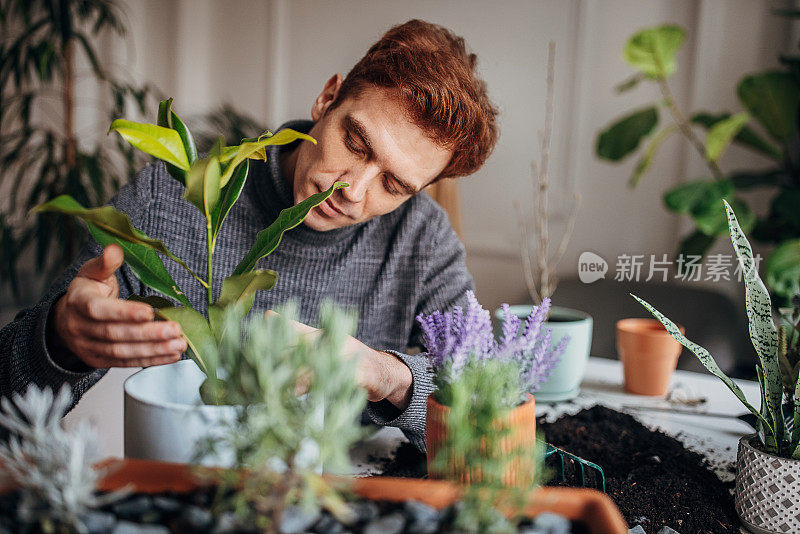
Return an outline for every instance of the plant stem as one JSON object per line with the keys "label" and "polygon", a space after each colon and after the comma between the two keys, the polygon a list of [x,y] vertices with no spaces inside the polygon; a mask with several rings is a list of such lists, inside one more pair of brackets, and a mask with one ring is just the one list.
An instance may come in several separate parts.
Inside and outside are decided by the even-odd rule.
{"label": "plant stem", "polygon": [[716,161],[710,160],[706,157],[704,143],[700,140],[692,129],[689,122],[677,106],[666,79],[659,79],[658,83],[666,105],[672,116],[682,133],[690,142],[702,159],[710,169],[715,179],[722,180],[724,176]]}

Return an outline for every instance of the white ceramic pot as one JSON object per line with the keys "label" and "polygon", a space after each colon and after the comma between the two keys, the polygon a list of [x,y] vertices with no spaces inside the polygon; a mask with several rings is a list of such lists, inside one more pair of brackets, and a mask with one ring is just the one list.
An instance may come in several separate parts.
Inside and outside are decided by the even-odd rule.
{"label": "white ceramic pot", "polygon": [[787,534],[800,532],[800,461],[776,456],[762,451],[752,445],[755,434],[740,438],[737,456],[737,469],[735,487],[735,508],[738,516],[747,529],[756,534]]}
{"label": "white ceramic pot", "polygon": [[[217,436],[223,431],[221,423],[235,420],[235,408],[231,406],[219,406],[203,405],[198,389],[206,377],[193,361],[186,359],[172,364],[149,367],[129,377],[124,384],[124,452],[127,457],[182,463],[189,463],[194,459],[198,444],[210,436]],[[234,456],[231,451],[221,451],[216,456],[204,458],[202,465],[232,466]]]}

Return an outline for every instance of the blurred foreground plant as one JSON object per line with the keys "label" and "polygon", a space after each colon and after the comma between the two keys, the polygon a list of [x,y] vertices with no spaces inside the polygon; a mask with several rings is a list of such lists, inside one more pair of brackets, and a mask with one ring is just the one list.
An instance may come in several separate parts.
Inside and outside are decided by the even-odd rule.
{"label": "blurred foreground plant", "polygon": [[126,491],[111,492],[101,495],[95,494],[95,485],[103,473],[93,469],[92,464],[98,452],[98,434],[85,420],[72,431],[64,431],[60,422],[72,400],[69,386],[64,385],[56,396],[49,388],[42,390],[31,384],[23,397],[16,393],[11,397],[0,400],[0,425],[10,432],[8,443],[0,441],[0,459],[4,468],[20,488],[21,497],[18,507],[19,518],[23,522],[39,525],[43,532],[87,532],[81,516],[91,508],[101,507],[124,496]]}
{"label": "blurred foreground plant", "polygon": [[345,474],[351,469],[348,453],[353,443],[364,435],[358,421],[366,402],[366,394],[356,381],[357,360],[343,353],[346,338],[355,330],[356,318],[327,303],[321,306],[318,331],[312,334],[300,334],[292,326],[297,315],[296,306],[287,304],[278,315],[254,318],[247,324],[243,337],[238,315],[229,311],[225,313],[223,334],[217,350],[211,352],[220,375],[226,382],[207,381],[204,387],[211,388],[210,395],[223,398],[235,407],[237,416],[218,435],[208,440],[202,452],[206,454],[226,450],[235,453],[235,468],[223,474],[221,493],[230,488],[236,489],[231,503],[242,521],[275,532],[287,507],[296,505],[311,511],[321,506],[344,518],[348,511],[337,489],[321,476],[321,470]]}

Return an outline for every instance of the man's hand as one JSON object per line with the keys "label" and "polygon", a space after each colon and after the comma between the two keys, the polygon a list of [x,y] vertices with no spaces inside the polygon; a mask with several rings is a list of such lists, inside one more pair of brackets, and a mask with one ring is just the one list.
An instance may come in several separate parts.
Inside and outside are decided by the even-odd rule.
{"label": "man's hand", "polygon": [[86,262],[68,288],[66,293],[56,302],[51,315],[54,324],[55,344],[62,346],[87,365],[97,368],[150,366],[175,362],[188,347],[182,336],[180,325],[172,321],[154,322],[154,310],[145,303],[120,300],[116,272],[125,260],[120,246],[111,244],[105,249],[102,255]]}
{"label": "man's hand", "polygon": [[[411,400],[413,377],[408,366],[392,354],[374,350],[350,335],[345,343],[344,352],[347,356],[353,356],[358,358],[357,380],[359,385],[367,391],[367,397],[370,402],[376,402],[386,399],[401,411],[406,409]],[[298,332],[304,335],[313,336],[320,334],[320,330],[293,320],[293,325]],[[268,310],[266,316],[276,315],[276,311]]]}

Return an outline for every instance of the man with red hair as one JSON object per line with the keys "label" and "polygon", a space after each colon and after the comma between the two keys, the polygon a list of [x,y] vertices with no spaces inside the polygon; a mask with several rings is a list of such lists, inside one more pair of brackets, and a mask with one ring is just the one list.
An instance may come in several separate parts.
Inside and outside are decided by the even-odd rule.
{"label": "man with red hair", "polygon": [[[365,414],[375,423],[400,427],[420,449],[424,449],[425,405],[432,388],[425,355],[407,355],[407,347],[417,344],[418,328],[413,317],[454,307],[474,285],[464,263],[465,253],[443,210],[426,195],[417,194],[437,180],[473,174],[485,161],[497,140],[496,111],[487,96],[484,82],[476,75],[476,55],[467,53],[464,40],[439,25],[413,20],[390,29],[353,68],[343,81],[339,73],[330,78],[311,107],[311,121],[294,121],[283,125],[310,134],[318,142],[269,147],[266,163],[252,163],[245,190],[229,216],[217,242],[214,273],[230,273],[260,230],[273,221],[281,210],[331,186],[336,180],[350,183],[310,213],[303,225],[289,232],[264,266],[281,274],[274,289],[257,293],[254,309],[265,312],[290,299],[298,300],[302,330],[315,321],[320,301],[326,298],[358,312],[360,324],[348,348],[359,356],[359,380],[371,400]],[[123,263],[122,249],[113,245],[104,249],[92,241],[37,306],[23,311],[0,334],[0,395],[6,396],[32,382],[56,388],[69,382],[76,400],[111,367],[146,366],[174,362],[187,350],[178,324],[153,321],[153,310],[145,304],[124,300],[131,294],[152,294]],[[160,164],[148,166],[110,202],[130,215],[134,225],[162,241],[179,256],[205,262],[203,239],[190,230],[202,224],[199,213],[182,197],[182,186]],[[181,288],[196,288],[183,270],[173,269],[171,263],[166,265]],[[201,310],[205,294],[198,288],[185,294]]]}

